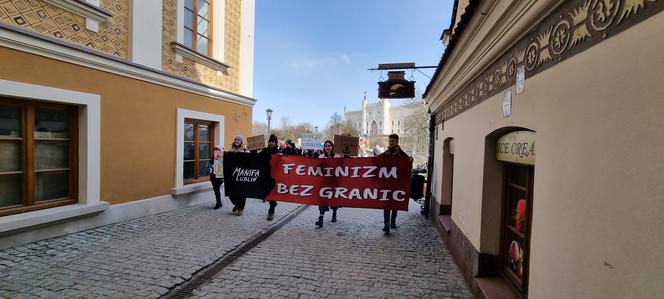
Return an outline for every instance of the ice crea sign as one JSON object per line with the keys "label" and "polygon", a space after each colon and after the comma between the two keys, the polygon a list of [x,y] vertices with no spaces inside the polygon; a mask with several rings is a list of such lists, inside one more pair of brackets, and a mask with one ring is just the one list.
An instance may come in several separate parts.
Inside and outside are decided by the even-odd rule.
{"label": "ice crea sign", "polygon": [[528,165],[535,165],[536,152],[535,149],[535,132],[529,131],[515,131],[502,136],[498,139],[497,146],[497,160]]}

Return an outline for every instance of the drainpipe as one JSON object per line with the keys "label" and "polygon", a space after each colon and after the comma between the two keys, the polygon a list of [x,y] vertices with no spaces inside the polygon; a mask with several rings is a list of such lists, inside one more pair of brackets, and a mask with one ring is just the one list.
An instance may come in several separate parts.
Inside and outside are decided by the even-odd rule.
{"label": "drainpipe", "polygon": [[429,153],[427,167],[427,191],[426,189],[424,208],[422,211],[422,213],[428,220],[430,212],[432,189],[433,182],[432,181],[432,176],[434,159],[435,139],[435,132],[436,126],[435,121],[436,113],[429,113]]}

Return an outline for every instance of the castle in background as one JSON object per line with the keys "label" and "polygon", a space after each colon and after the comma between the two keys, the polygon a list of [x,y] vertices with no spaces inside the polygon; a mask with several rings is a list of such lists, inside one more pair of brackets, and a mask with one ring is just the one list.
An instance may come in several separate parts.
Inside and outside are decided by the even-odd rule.
{"label": "castle in background", "polygon": [[362,109],[358,110],[344,110],[344,119],[346,124],[358,131],[361,137],[375,137],[386,136],[395,133],[403,136],[405,132],[405,120],[411,114],[412,109],[405,105],[394,105],[387,99],[381,99],[375,102],[369,102],[366,97],[366,92],[362,101]]}

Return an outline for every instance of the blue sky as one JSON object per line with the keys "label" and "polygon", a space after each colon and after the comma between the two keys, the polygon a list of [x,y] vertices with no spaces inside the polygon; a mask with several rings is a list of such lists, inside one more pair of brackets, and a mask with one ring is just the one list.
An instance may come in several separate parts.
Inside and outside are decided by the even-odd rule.
{"label": "blue sky", "polygon": [[[453,0],[335,0],[331,1],[313,0],[256,0],[255,31],[254,96],[258,101],[254,108],[253,121],[266,122],[265,110],[269,107],[274,110],[271,127],[280,127],[282,116],[287,116],[292,124],[308,122],[322,130],[334,112],[342,114],[345,105],[350,110],[359,109],[365,90],[369,100],[377,100],[377,82],[381,74],[377,71],[366,71],[380,63],[401,62],[414,62],[418,65],[437,65],[444,48],[439,38],[443,30],[449,26]],[[415,71],[414,76],[418,90],[422,93],[430,79]],[[431,77],[435,69],[423,69]],[[411,71],[407,71],[406,78],[411,77]]]}

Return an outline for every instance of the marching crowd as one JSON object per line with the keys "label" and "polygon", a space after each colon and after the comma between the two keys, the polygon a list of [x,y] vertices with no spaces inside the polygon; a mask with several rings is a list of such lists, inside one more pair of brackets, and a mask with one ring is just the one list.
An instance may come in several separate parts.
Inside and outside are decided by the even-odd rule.
{"label": "marching crowd", "polygon": [[[334,143],[329,140],[324,141],[323,150],[308,150],[298,149],[291,140],[287,140],[285,148],[280,147],[277,136],[273,134],[269,137],[267,146],[261,150],[253,150],[252,152],[259,152],[263,154],[294,155],[325,159],[328,158],[336,158],[351,157],[348,153],[342,155],[334,152]],[[223,174],[220,169],[214,166],[220,165],[223,158],[224,148],[220,145],[214,146],[214,157],[208,165],[208,169],[216,200],[215,210],[222,207],[220,187],[223,183]],[[402,150],[399,145],[399,137],[396,133],[388,136],[388,149],[379,156],[395,156],[408,157],[407,153]],[[390,233],[390,229],[396,229],[396,224],[397,210],[384,209],[384,226],[383,230],[386,235]],[[338,207],[323,206],[319,206],[320,215],[315,223],[316,227],[322,227],[325,213],[332,210],[332,215],[331,222],[337,222],[337,215]],[[232,211],[234,215],[241,216],[243,212],[246,202],[246,197],[229,196],[229,199],[233,205]],[[250,152],[247,148],[244,142],[245,140],[242,135],[238,135],[234,138],[230,152]],[[275,209],[278,202],[268,200],[269,206],[267,220],[270,221],[274,219]],[[409,157],[411,162],[413,157]]]}

